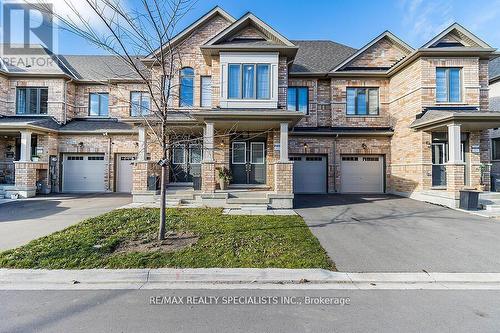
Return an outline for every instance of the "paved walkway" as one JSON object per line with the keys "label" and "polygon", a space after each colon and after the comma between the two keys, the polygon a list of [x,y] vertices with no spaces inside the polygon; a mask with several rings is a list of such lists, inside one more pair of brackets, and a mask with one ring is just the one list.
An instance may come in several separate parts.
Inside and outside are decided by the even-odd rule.
{"label": "paved walkway", "polygon": [[20,246],[27,243],[32,240],[52,233],[77,223],[87,218],[97,216],[124,205],[131,201],[131,196],[126,194],[106,193],[108,194],[93,194],[46,196],[38,196],[34,198],[22,200],[22,199],[0,204],[0,251]]}

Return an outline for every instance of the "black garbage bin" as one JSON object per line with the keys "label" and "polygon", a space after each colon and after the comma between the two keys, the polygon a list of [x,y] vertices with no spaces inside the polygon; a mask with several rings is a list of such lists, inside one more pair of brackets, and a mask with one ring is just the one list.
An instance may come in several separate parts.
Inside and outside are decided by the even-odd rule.
{"label": "black garbage bin", "polygon": [[474,210],[478,209],[478,205],[479,191],[469,190],[461,190],[460,193],[460,201],[459,206],[461,209],[470,210]]}

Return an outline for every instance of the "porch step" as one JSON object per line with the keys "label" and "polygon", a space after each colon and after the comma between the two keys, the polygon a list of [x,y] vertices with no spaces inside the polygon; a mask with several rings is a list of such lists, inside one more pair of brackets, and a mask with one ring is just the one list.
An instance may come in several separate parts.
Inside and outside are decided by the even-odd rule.
{"label": "porch step", "polygon": [[485,205],[483,206],[485,210],[490,211],[500,211],[500,204],[495,204],[491,205],[491,204],[489,205]]}
{"label": "porch step", "polygon": [[267,204],[241,204],[240,207],[241,210],[254,211],[268,210],[268,208],[269,208]]}

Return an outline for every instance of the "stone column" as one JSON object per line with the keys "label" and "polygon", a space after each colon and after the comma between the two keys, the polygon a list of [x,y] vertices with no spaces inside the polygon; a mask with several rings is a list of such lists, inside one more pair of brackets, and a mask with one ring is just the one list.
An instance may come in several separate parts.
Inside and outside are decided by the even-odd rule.
{"label": "stone column", "polygon": [[288,123],[281,123],[280,126],[280,162],[288,162],[289,158],[288,157]]}
{"label": "stone column", "polygon": [[449,154],[449,158],[448,163],[453,164],[459,164],[463,163],[461,156],[461,139],[460,124],[449,124],[448,127],[448,136]]}
{"label": "stone column", "polygon": [[216,188],[215,166],[214,155],[214,123],[206,123],[204,128],[203,147],[204,154],[203,155],[203,160],[201,168],[202,186],[202,193],[214,193]]}
{"label": "stone column", "polygon": [[139,129],[138,136],[138,153],[137,160],[140,161],[147,161],[147,138],[146,129],[143,125],[138,128]]}
{"label": "stone column", "polygon": [[27,162],[27,161],[31,161],[31,135],[32,135],[31,131],[26,130],[22,130],[21,133],[21,144],[20,157],[20,161]]}

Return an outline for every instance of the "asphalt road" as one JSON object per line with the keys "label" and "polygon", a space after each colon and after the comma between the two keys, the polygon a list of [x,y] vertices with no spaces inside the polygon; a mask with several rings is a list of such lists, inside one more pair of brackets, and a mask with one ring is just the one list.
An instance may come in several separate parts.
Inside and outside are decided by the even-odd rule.
{"label": "asphalt road", "polygon": [[[101,290],[97,291],[0,291],[0,332],[93,332],[287,332],[497,332],[500,325],[500,291],[479,291],[385,290],[371,291],[349,290],[142,290]],[[231,297],[251,297],[255,300],[261,300],[267,297],[276,297],[279,303],[283,302],[283,297],[296,297],[295,301],[306,301],[305,297],[342,297],[349,305],[221,305],[172,305],[150,304],[151,297],[178,296],[186,303],[188,297],[218,297],[221,304],[224,296],[228,303]],[[237,300],[249,302],[249,298]]]}
{"label": "asphalt road", "polygon": [[38,196],[34,198],[25,200],[19,200],[1,204],[0,207],[0,251],[16,247],[24,244],[32,240],[52,233],[77,223],[87,218],[97,216],[127,204],[132,200],[130,194],[109,193],[105,194],[88,194]]}
{"label": "asphalt road", "polygon": [[424,270],[430,272],[500,272],[500,220],[486,218],[415,200],[389,195],[313,195],[296,197],[296,211],[303,217],[313,233],[319,240],[340,271],[353,272],[420,272]]}

